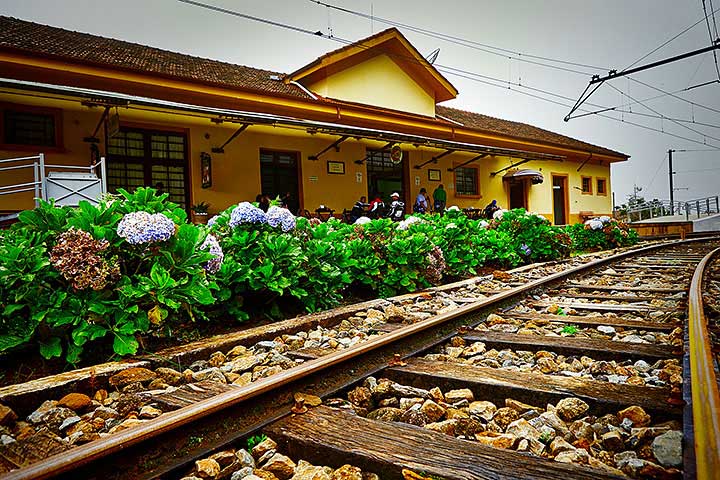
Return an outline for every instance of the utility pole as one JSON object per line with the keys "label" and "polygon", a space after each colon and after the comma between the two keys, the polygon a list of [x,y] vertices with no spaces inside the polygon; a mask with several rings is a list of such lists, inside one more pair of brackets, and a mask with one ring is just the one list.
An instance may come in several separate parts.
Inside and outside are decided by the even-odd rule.
{"label": "utility pole", "polygon": [[669,174],[669,184],[670,212],[671,216],[674,215],[674,195],[673,176],[672,153],[674,152],[673,148],[668,150]]}

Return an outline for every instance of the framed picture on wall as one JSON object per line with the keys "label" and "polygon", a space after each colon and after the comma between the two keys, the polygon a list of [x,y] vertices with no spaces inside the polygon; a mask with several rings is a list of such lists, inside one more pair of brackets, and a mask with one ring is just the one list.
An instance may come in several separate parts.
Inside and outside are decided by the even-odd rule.
{"label": "framed picture on wall", "polygon": [[428,172],[428,180],[431,181],[441,181],[441,170],[437,169],[429,169]]}
{"label": "framed picture on wall", "polygon": [[345,164],[344,162],[334,161],[328,161],[327,164],[327,170],[328,174],[345,174]]}
{"label": "framed picture on wall", "polygon": [[201,152],[201,186],[203,189],[210,188],[212,184],[211,156],[205,152]]}

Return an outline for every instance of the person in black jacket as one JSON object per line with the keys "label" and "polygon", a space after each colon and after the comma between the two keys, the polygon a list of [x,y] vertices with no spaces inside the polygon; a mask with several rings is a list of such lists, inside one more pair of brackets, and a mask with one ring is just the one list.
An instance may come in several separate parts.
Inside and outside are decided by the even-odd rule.
{"label": "person in black jacket", "polygon": [[391,219],[395,221],[399,221],[403,220],[405,212],[405,203],[400,200],[400,196],[397,192],[393,192],[391,196],[391,200],[392,200],[387,216]]}

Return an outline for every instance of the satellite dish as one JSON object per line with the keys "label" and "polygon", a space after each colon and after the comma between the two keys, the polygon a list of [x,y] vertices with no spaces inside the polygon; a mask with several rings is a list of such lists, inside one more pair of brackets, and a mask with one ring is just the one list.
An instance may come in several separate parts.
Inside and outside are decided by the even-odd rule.
{"label": "satellite dish", "polygon": [[393,164],[400,164],[402,161],[403,156],[403,152],[400,146],[396,144],[391,147],[390,153],[390,157]]}

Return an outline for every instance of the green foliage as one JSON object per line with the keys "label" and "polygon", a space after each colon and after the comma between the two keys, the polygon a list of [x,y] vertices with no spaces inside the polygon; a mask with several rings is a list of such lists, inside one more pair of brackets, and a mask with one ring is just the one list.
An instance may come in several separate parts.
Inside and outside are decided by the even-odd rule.
{"label": "green foliage", "polygon": [[[541,217],[518,210],[505,213],[502,219],[489,222],[468,219],[461,211],[449,211],[444,215],[416,215],[398,223],[382,218],[363,225],[348,225],[334,219],[316,226],[299,217],[295,229],[285,233],[264,223],[228,225],[234,205],[213,218],[211,227],[188,224],[185,211],[151,188],[142,188],[105,197],[97,206],[82,201],[78,208],[59,208],[43,201],[35,210],[20,213],[19,222],[7,231],[0,231],[0,353],[32,342],[46,358],[63,356],[68,363],[77,363],[88,348],[121,356],[138,353],[143,336],[166,337],[194,322],[244,320],[252,313],[280,317],[283,308],[304,308],[310,312],[337,306],[350,289],[359,288],[383,297],[414,291],[442,282],[476,275],[482,267],[506,268],[535,261],[561,258],[569,254],[569,237]],[[89,233],[92,238],[84,248],[103,250],[95,257],[112,260],[115,269],[108,281],[73,286],[57,260],[59,248],[50,261],[55,245],[71,227]],[[165,215],[175,223],[174,234],[169,240],[132,244],[116,233],[124,215],[140,211]],[[211,233],[224,252],[224,260],[217,273],[207,274],[206,265],[216,257],[203,248]],[[83,273],[85,255],[74,255],[73,271]],[[76,254],[69,241],[63,239],[63,250]]]}
{"label": "green foliage", "polygon": [[624,223],[608,217],[599,217],[601,218],[591,220],[585,223],[570,225],[566,227],[566,231],[572,241],[573,250],[582,252],[602,250],[630,246],[636,244],[638,240],[638,236],[637,232]]}
{"label": "green foliage", "polygon": [[267,439],[266,435],[262,434],[258,434],[260,435],[254,435],[249,437],[246,441],[247,451],[251,452],[253,448]]}
{"label": "green foliage", "polygon": [[577,334],[579,332],[579,328],[575,325],[574,325],[568,324],[570,325],[565,325],[562,330],[561,333],[565,334],[569,336],[573,336]]}
{"label": "green foliage", "polygon": [[503,213],[502,217],[491,222],[489,228],[507,233],[513,245],[513,250],[524,259],[525,263],[541,262],[569,256],[571,248],[571,241],[562,228],[551,225],[545,217],[527,212],[523,209],[514,209]]}

